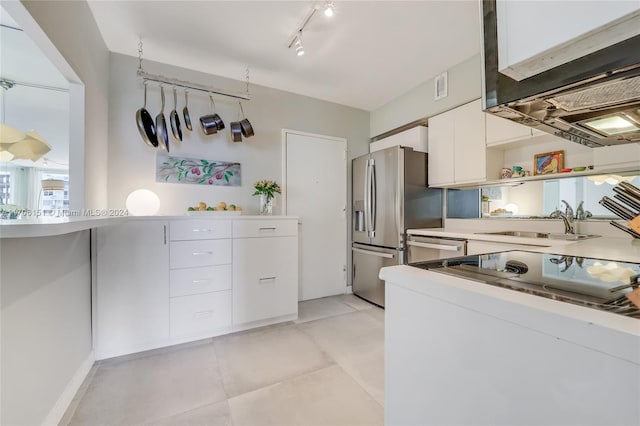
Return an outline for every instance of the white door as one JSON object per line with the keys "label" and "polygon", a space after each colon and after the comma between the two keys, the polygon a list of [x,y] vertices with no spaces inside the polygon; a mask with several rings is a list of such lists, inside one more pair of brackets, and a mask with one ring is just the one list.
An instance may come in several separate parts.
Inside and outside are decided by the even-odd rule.
{"label": "white door", "polygon": [[346,209],[347,184],[346,139],[283,130],[284,177],[283,207],[285,214],[299,217],[299,300],[305,300],[346,293],[347,240]]}

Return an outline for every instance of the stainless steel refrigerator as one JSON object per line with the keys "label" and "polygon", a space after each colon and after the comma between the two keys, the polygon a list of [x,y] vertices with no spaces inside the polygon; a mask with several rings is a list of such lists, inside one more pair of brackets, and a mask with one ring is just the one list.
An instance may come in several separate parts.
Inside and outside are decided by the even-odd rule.
{"label": "stainless steel refrigerator", "polygon": [[442,227],[442,189],[427,189],[427,154],[407,147],[396,146],[362,156],[352,160],[352,246],[353,266],[352,277],[353,293],[380,306],[384,306],[384,282],[377,277],[381,267],[405,263],[406,229]]}

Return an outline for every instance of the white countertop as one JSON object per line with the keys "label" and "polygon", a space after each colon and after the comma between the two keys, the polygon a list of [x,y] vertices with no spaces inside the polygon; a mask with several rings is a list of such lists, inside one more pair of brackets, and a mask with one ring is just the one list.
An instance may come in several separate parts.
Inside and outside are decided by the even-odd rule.
{"label": "white countertop", "polygon": [[[616,330],[633,336],[640,337],[640,320],[568,303],[561,302],[537,296],[482,283],[475,281],[405,265],[394,266],[382,268],[380,272],[380,278],[394,285],[398,285],[414,291],[426,292],[438,298],[437,291],[443,289],[442,285],[473,292],[516,304],[575,319],[585,323],[598,325],[610,329]],[[637,353],[633,355],[634,362],[640,362]]]}
{"label": "white countertop", "polygon": [[20,238],[41,237],[59,235],[110,225],[132,220],[285,220],[297,219],[297,216],[274,216],[252,215],[228,215],[224,214],[218,215],[213,213],[207,214],[168,216],[126,216],[76,217],[44,217],[10,220],[0,220],[0,238]]}

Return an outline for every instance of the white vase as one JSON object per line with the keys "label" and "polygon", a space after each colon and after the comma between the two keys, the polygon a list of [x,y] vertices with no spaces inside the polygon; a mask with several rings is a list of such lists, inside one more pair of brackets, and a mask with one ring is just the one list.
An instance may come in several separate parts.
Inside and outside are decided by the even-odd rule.
{"label": "white vase", "polygon": [[260,215],[272,215],[273,213],[273,206],[274,202],[273,197],[269,197],[265,194],[260,194]]}

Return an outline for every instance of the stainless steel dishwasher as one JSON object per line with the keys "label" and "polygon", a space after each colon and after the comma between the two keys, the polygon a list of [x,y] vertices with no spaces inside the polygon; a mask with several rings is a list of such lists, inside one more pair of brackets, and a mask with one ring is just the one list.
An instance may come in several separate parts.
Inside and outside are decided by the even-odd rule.
{"label": "stainless steel dishwasher", "polygon": [[467,241],[463,239],[445,238],[431,236],[427,237],[415,235],[408,235],[407,242],[407,263],[410,264],[433,260],[462,256],[466,256],[466,249]]}

